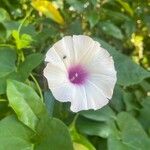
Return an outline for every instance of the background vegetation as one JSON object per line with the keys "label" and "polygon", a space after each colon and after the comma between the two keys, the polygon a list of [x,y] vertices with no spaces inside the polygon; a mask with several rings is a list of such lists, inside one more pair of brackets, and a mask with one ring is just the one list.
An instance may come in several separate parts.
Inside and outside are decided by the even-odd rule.
{"label": "background vegetation", "polygon": [[[42,0],[0,0],[0,150],[72,150],[74,145],[74,150],[149,150],[150,144],[150,72],[150,38],[150,2],[147,0],[55,0],[51,2]],[[114,58],[118,81],[115,88],[113,97],[109,105],[97,111],[84,111],[77,114],[70,112],[68,103],[63,104],[55,100],[48,88],[42,73],[44,66],[44,55],[51,45],[65,35],[72,35],[75,34],[83,34],[88,35],[100,42],[103,47],[107,49]]]}

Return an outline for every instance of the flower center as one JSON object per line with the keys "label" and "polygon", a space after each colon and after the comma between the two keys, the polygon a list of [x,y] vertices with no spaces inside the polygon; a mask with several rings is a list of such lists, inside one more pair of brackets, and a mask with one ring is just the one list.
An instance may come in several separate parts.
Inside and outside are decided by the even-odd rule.
{"label": "flower center", "polygon": [[68,77],[71,83],[80,85],[85,83],[86,80],[88,76],[88,72],[87,72],[86,68],[82,67],[84,66],[79,65],[75,65],[75,66],[70,67],[68,71]]}

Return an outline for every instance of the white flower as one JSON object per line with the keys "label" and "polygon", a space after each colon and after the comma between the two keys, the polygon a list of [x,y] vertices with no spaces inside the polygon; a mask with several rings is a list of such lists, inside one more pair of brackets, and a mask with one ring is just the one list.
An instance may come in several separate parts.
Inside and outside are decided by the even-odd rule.
{"label": "white flower", "polygon": [[46,55],[45,61],[48,62],[46,67],[44,70],[44,75],[47,79],[49,88],[51,89],[52,93],[57,100],[64,102],[71,101],[71,109],[74,113],[83,110],[93,109],[95,110],[101,108],[107,104],[112,97],[113,91],[116,81],[116,73],[113,60],[109,53],[103,48],[102,48],[98,42],[91,39],[90,37],[82,35],[75,35],[73,36],[66,36],[59,41],[54,44],[48,51]]}

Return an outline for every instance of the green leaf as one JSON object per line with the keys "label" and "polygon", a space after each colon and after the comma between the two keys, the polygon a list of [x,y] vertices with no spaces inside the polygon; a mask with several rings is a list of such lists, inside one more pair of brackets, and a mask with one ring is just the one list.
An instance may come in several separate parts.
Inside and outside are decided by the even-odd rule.
{"label": "green leaf", "polygon": [[94,7],[97,3],[97,0],[90,0],[90,2]]}
{"label": "green leaf", "polygon": [[94,136],[92,135],[98,136],[103,138],[107,138],[111,133],[112,135],[112,131],[109,125],[105,122],[96,121],[90,120],[86,118],[82,117],[79,117],[77,120],[77,121],[76,125],[78,130],[79,130],[79,132],[84,134]]}
{"label": "green leaf", "polygon": [[113,37],[121,40],[122,38],[123,40],[123,35],[120,29],[114,24],[110,21],[103,21],[102,23],[102,20],[99,24],[99,26],[102,30],[102,31],[108,35],[112,36]]}
{"label": "green leaf", "polygon": [[117,128],[120,130],[118,131],[120,136],[118,137],[114,136],[116,135],[111,135],[108,139],[108,149],[111,150],[145,150],[150,147],[150,139],[144,130],[139,122],[133,117],[129,114],[125,112],[122,112],[118,114],[116,122],[117,124]]}
{"label": "green leaf", "polygon": [[[7,30],[7,37],[10,37],[10,34],[11,36],[13,31],[17,31],[19,27],[20,23],[19,21],[9,20],[11,21],[7,21],[3,22],[3,23]],[[36,34],[35,27],[33,25],[29,24],[25,25],[24,24],[21,28],[20,34],[23,35],[23,34],[27,34],[31,36],[31,37],[35,35]]]}
{"label": "green leaf", "polygon": [[82,144],[74,142],[73,144],[74,150],[91,150],[89,149],[85,146]]}
{"label": "green leaf", "polygon": [[134,12],[130,6],[129,3],[125,2],[122,0],[115,0],[121,5],[122,5],[123,8],[132,16],[133,16]]}
{"label": "green leaf", "polygon": [[39,121],[38,117],[42,114],[44,110],[44,106],[36,92],[29,86],[26,85],[26,84],[13,80],[8,80],[7,83],[7,95],[9,102],[10,107],[14,110],[17,115],[19,120],[21,121],[26,125],[32,129],[35,130],[35,127],[38,121]]}
{"label": "green leaf", "polygon": [[32,41],[33,41],[32,37],[28,34],[22,34],[21,36],[17,30],[13,30],[12,33],[12,35],[15,40],[16,45],[17,49],[29,48]]}
{"label": "green leaf", "polygon": [[[14,79],[19,81],[23,81],[24,82],[29,76],[33,69],[35,69],[43,60],[43,55],[39,53],[34,53],[36,54],[31,54],[27,56],[24,62],[20,64],[17,70],[17,73],[16,71],[12,72],[6,76],[5,76],[1,78],[0,79],[0,94],[4,94],[6,90],[6,80],[9,79]],[[12,53],[11,55],[6,54],[6,57],[5,58],[13,57]],[[9,60],[11,64],[12,66],[13,64],[13,62],[12,63],[10,58]],[[15,63],[15,59],[13,60]]]}
{"label": "green leaf", "polygon": [[147,132],[150,127],[150,116],[149,118],[150,110],[150,97],[146,97],[143,101],[142,104],[142,109],[138,112],[140,113],[138,117],[138,119],[146,130],[147,130]]}
{"label": "green leaf", "polygon": [[0,120],[6,116],[6,114],[8,114],[10,110],[10,108],[8,106],[8,101],[4,99],[0,99]]}
{"label": "green leaf", "polygon": [[108,150],[107,145],[107,140],[102,138],[96,137],[93,138],[94,141],[93,142],[95,143],[96,147],[97,150]]}
{"label": "green leaf", "polygon": [[138,106],[135,95],[134,94],[130,92],[125,92],[124,90],[123,96],[123,100],[126,106],[126,111],[138,110],[139,109]]}
{"label": "green leaf", "polygon": [[9,74],[15,70],[16,53],[12,49],[6,48],[0,48],[0,79],[5,76]]}
{"label": "green leaf", "polygon": [[113,57],[115,65],[115,67],[117,71],[117,83],[124,86],[129,86],[134,84],[138,84],[139,83],[146,78],[150,77],[150,73],[138,65],[133,62],[130,58],[123,54],[122,54],[119,52],[114,48],[105,42],[99,39],[97,39],[101,44],[103,48],[104,48],[109,51],[109,52]]}
{"label": "green leaf", "polygon": [[137,120],[127,113],[125,112],[120,113],[117,117],[117,123],[119,128],[121,132],[121,136],[124,143],[128,143],[126,144],[133,148],[136,148],[136,150],[146,150],[149,146],[150,148],[150,139],[147,134],[146,134],[144,130]]}
{"label": "green leaf", "polygon": [[111,100],[110,101],[111,106],[118,112],[122,111],[122,109],[123,111],[125,107],[123,99],[123,90],[120,86],[116,84],[113,94],[113,96]]}
{"label": "green leaf", "polygon": [[144,80],[140,83],[140,85],[144,90],[145,92],[149,92],[150,90],[150,83],[148,81]]}
{"label": "green leaf", "polygon": [[83,150],[80,148],[84,147],[85,150],[96,150],[94,146],[89,142],[87,138],[77,132],[75,127],[73,126],[75,125],[71,126],[70,131],[71,136],[73,141],[73,145],[75,150],[81,150],[79,149]]}
{"label": "green leaf", "polygon": [[98,23],[99,19],[99,13],[98,15],[97,11],[91,11],[87,14],[87,18],[90,24],[91,28],[92,28]]}
{"label": "green leaf", "polygon": [[12,107],[21,122],[26,125],[37,133],[36,136],[35,135],[33,139],[35,142],[35,150],[45,150],[49,149],[54,150],[62,149],[69,150],[73,150],[71,139],[68,131],[66,126],[60,121],[58,119],[52,118],[50,119],[47,114],[44,104],[41,101],[39,97],[33,89],[25,84],[17,81],[12,80],[8,80],[7,85],[7,95],[9,102],[10,107]]}
{"label": "green leaf", "polygon": [[6,20],[9,20],[10,19],[9,15],[5,9],[1,8],[0,9],[0,22],[2,22]]}
{"label": "green leaf", "polygon": [[42,54],[38,53],[33,53],[35,54],[31,54],[26,57],[25,61],[21,64],[20,65],[18,69],[18,73],[17,73],[19,77],[21,80],[21,81],[25,81],[29,76],[33,69],[34,69],[39,65],[40,65],[44,58]]}
{"label": "green leaf", "polygon": [[0,94],[4,94],[6,90],[6,79],[7,78],[3,77],[1,78],[0,79]]}
{"label": "green leaf", "polygon": [[85,117],[92,120],[99,121],[108,121],[108,120],[116,118],[115,114],[111,108],[110,108],[108,105],[98,110],[94,111],[95,110],[82,111],[80,114]]}
{"label": "green leaf", "polygon": [[32,37],[28,34],[22,34],[21,37],[21,42],[20,49],[23,48],[29,48],[32,41],[33,41]]}
{"label": "green leaf", "polygon": [[66,0],[68,4],[70,4],[73,8],[79,12],[82,12],[84,9],[84,2],[83,2],[79,0]]}
{"label": "green leaf", "polygon": [[68,30],[68,34],[79,34],[83,33],[82,28],[81,20],[78,19],[74,21],[69,25]]}
{"label": "green leaf", "polygon": [[32,137],[33,133],[31,130],[30,130],[16,119],[14,116],[9,116],[0,121],[0,150],[33,150],[33,145],[30,141]]}
{"label": "green leaf", "polygon": [[71,140],[71,136],[70,138],[69,132],[66,126],[60,120],[53,118],[49,118],[51,119],[45,118],[47,119],[42,119],[39,123],[37,127],[37,130],[38,134],[37,139],[39,139],[39,141],[35,146],[35,150],[67,150],[73,150],[73,146]]}
{"label": "green leaf", "polygon": [[54,107],[55,99],[50,90],[46,91],[44,93],[44,101],[46,105],[47,111],[50,117],[51,116],[53,115],[53,111]]}
{"label": "green leaf", "polygon": [[107,145],[108,143],[108,150],[136,150],[136,148],[133,148],[129,146],[122,142],[121,141],[121,140],[116,138],[110,137],[108,139]]}
{"label": "green leaf", "polygon": [[2,40],[3,41],[6,37],[6,30],[5,26],[1,23],[0,24],[0,40]]}
{"label": "green leaf", "polygon": [[136,21],[132,19],[130,19],[124,23],[122,27],[125,31],[126,34],[129,39],[133,33],[136,32]]}
{"label": "green leaf", "polygon": [[108,17],[112,19],[111,20],[115,21],[116,22],[125,22],[123,21],[128,22],[130,18],[126,15],[124,14],[113,10],[102,8],[102,11],[106,14],[107,14]]}

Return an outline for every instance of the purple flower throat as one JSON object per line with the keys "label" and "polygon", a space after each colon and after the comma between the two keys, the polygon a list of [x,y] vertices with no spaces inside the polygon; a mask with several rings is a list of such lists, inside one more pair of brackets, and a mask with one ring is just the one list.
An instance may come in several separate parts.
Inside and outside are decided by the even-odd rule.
{"label": "purple flower throat", "polygon": [[73,65],[75,66],[71,66],[68,70],[68,77],[71,83],[79,85],[81,85],[85,83],[88,76],[88,72],[87,72],[86,68],[85,68],[81,65]]}

